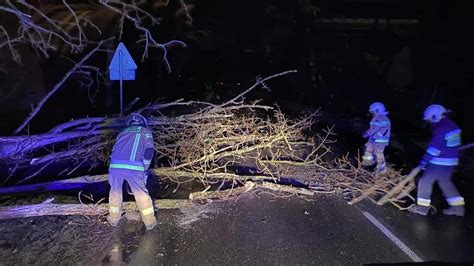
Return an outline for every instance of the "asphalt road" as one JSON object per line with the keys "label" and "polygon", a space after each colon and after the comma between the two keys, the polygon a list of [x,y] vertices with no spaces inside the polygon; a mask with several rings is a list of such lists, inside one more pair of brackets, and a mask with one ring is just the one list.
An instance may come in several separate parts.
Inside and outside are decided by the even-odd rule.
{"label": "asphalt road", "polygon": [[424,261],[458,263],[468,263],[468,265],[474,265],[474,215],[470,201],[466,207],[466,217],[454,217],[441,214],[441,210],[426,217],[406,212],[402,212],[394,208],[377,206],[371,203],[366,202],[356,207],[363,211],[367,211],[374,215],[389,230],[394,233],[415,252],[421,256]]}
{"label": "asphalt road", "polygon": [[338,196],[327,195],[317,196],[316,201],[308,201],[294,197],[290,198],[274,198],[268,194],[259,196],[246,196],[236,201],[232,200],[193,208],[183,214],[176,210],[163,210],[158,214],[159,224],[158,228],[150,232],[144,232],[143,227],[140,223],[126,223],[121,227],[122,232],[110,254],[104,258],[104,263],[119,261],[136,265],[173,264],[304,264],[331,265],[357,265],[371,263],[397,263],[414,261],[364,216],[360,207],[350,206]]}

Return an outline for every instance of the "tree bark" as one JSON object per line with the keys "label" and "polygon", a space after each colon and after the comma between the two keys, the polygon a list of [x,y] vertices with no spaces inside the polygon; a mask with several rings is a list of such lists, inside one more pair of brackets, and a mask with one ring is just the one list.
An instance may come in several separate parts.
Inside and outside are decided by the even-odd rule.
{"label": "tree bark", "polygon": [[[108,181],[108,174],[102,174],[104,175],[88,176],[84,176],[68,179],[61,180],[28,185],[24,185],[4,187],[0,187],[0,195],[9,195],[22,194],[32,192],[55,191],[62,191],[82,188],[90,184],[104,182]],[[250,175],[240,175],[229,173],[221,173],[203,174],[195,172],[191,172],[182,170],[175,170],[172,168],[158,168],[149,170],[149,172],[162,178],[168,178],[175,179],[183,177],[190,179],[206,178],[223,179],[228,179],[230,180],[235,179],[244,182],[248,180],[258,181],[256,180],[272,179],[268,176]]]}
{"label": "tree bark", "polygon": [[[40,204],[0,207],[0,220],[30,217],[56,215],[60,216],[65,215],[83,215],[87,216],[106,215],[108,212],[108,204],[57,204],[51,203],[50,200]],[[189,200],[179,200],[161,199],[154,201],[155,209],[179,209],[191,207],[192,202]],[[125,202],[122,209],[126,212],[134,212],[138,210],[135,202]]]}

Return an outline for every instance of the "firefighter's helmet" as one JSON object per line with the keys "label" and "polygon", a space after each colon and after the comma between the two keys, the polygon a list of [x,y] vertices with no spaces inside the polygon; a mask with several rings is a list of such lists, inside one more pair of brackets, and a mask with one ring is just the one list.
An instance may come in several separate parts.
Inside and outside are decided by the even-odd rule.
{"label": "firefighter's helmet", "polygon": [[444,115],[447,111],[447,109],[441,105],[437,104],[434,104],[427,107],[424,112],[423,119],[426,121],[434,123],[439,122],[444,116]]}
{"label": "firefighter's helmet", "polygon": [[148,122],[146,118],[142,115],[138,113],[131,113],[127,118],[127,125],[129,126],[134,125],[138,125],[146,127],[148,126]]}
{"label": "firefighter's helmet", "polygon": [[379,102],[374,102],[376,103],[371,104],[369,108],[369,112],[373,114],[374,115],[384,115],[388,114],[385,107],[383,103]]}

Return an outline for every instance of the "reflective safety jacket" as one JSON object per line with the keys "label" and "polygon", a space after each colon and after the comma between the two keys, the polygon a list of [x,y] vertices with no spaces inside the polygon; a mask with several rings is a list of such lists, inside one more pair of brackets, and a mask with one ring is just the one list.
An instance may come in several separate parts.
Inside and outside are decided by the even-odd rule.
{"label": "reflective safety jacket", "polygon": [[145,171],[149,167],[153,153],[147,158],[145,156],[145,151],[149,149],[153,152],[154,146],[152,131],[147,128],[139,126],[130,126],[119,133],[112,151],[111,159],[109,168],[120,169],[125,169],[141,171]]}
{"label": "reflective safety jacket", "polygon": [[386,115],[377,115],[371,120],[370,125],[370,127],[366,133],[370,143],[378,143],[388,145],[389,143],[390,137],[391,123],[389,119]]}
{"label": "reflective safety jacket", "polygon": [[424,156],[422,162],[424,164],[429,163],[439,165],[453,166],[458,164],[458,156],[459,148],[461,145],[461,130],[454,122],[447,118],[443,118],[437,123],[433,124],[432,134],[432,138]]}

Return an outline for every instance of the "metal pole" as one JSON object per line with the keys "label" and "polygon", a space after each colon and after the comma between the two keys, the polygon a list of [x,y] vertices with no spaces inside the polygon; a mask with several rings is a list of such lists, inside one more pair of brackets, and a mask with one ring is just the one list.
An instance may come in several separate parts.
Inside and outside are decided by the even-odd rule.
{"label": "metal pole", "polygon": [[123,99],[122,82],[123,77],[122,62],[122,52],[123,51],[119,50],[119,63],[120,87],[120,117],[122,117],[123,103]]}

